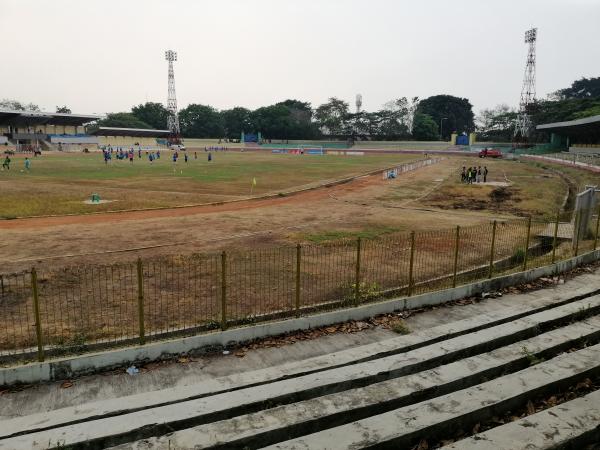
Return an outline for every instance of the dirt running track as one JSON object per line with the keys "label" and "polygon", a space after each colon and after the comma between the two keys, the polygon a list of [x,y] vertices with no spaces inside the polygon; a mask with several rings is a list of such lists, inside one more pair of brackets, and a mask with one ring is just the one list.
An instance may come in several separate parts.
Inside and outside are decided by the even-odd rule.
{"label": "dirt running track", "polygon": [[346,183],[333,186],[324,186],[309,190],[276,197],[250,199],[220,204],[212,204],[184,207],[101,213],[91,214],[39,217],[14,219],[0,221],[0,230],[20,229],[18,230],[41,228],[64,225],[111,223],[133,220],[153,219],[188,216],[200,214],[206,214],[218,212],[229,212],[291,203],[312,201],[326,198],[331,194],[339,194],[352,192],[371,185],[384,183],[380,174],[361,177]]}
{"label": "dirt running track", "polygon": [[306,236],[335,231],[358,231],[388,227],[400,231],[416,229],[427,230],[456,225],[464,226],[489,220],[482,212],[411,210],[396,208],[405,206],[420,207],[419,203],[407,205],[408,201],[417,199],[438,186],[440,181],[456,172],[457,162],[448,158],[441,163],[404,174],[393,181],[383,181],[381,174],[362,177],[348,183],[305,191],[290,196],[243,200],[234,203],[177,208],[67,216],[43,217],[0,221],[0,272],[7,273],[30,268],[34,265],[39,268],[47,266],[57,269],[66,266],[130,261],[136,257],[148,258],[197,252],[269,248],[304,241]]}

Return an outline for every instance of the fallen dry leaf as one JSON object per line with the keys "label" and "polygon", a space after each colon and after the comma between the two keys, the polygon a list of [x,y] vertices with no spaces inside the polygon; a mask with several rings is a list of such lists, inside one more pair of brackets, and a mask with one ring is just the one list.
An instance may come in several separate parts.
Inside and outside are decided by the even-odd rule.
{"label": "fallen dry leaf", "polygon": [[65,381],[59,386],[63,389],[69,388],[73,386],[74,383],[70,381]]}

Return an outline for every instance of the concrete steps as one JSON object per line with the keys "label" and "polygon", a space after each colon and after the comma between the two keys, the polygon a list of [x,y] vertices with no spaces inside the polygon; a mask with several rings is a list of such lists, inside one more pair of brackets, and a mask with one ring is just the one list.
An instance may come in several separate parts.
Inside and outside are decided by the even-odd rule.
{"label": "concrete steps", "polygon": [[441,447],[445,450],[513,450],[519,448],[545,449],[550,448],[582,448],[587,444],[600,442],[600,391],[596,391],[587,395],[556,406],[524,418],[492,429],[462,440],[457,443]]}
{"label": "concrete steps", "polygon": [[595,317],[587,323],[578,323],[537,336],[488,353],[460,360],[453,363],[415,374],[366,386],[274,408],[180,431],[161,437],[147,440],[148,449],[168,447],[169,442],[176,448],[190,448],[196,446],[200,448],[257,448],[268,443],[275,443],[296,436],[362,419],[377,414],[481,383],[488,379],[526,368],[532,359],[549,358],[584,341],[597,343],[600,338],[600,317]]}
{"label": "concrete steps", "polygon": [[489,418],[493,415],[516,408],[534,396],[570,385],[577,380],[600,372],[600,344],[575,352],[561,355],[551,360],[512,374],[466,389],[454,392],[431,400],[377,415],[345,425],[280,443],[266,448],[273,449],[303,449],[310,450],[340,448],[410,448],[421,440],[423,436],[432,436],[448,433],[454,428],[461,427]]}
{"label": "concrete steps", "polygon": [[[64,446],[71,448],[104,448],[117,445],[121,448],[257,448],[276,444],[283,448],[346,448],[346,443],[360,449],[372,441],[358,438],[357,429],[368,430],[369,436],[379,436],[383,446],[410,442],[423,432],[441,433],[458,422],[485,416],[487,410],[498,411],[516,404],[529,396],[597,372],[600,368],[600,316],[600,295],[593,290],[575,297],[561,298],[540,308],[504,310],[496,314],[479,316],[386,341],[296,363],[213,380],[207,383],[144,394],[0,421],[0,449],[37,449]],[[421,427],[397,427],[406,414],[414,414]],[[558,354],[583,344],[592,346],[572,353]],[[542,358],[552,360],[530,367],[526,366]],[[438,407],[449,415],[429,414]],[[454,408],[458,400],[465,408]],[[431,411],[421,417],[420,411]],[[408,432],[399,435],[399,428]]]}

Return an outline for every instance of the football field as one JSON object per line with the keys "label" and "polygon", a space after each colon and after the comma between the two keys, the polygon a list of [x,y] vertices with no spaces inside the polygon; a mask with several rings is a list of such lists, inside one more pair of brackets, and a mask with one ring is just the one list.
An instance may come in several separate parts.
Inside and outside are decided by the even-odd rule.
{"label": "football field", "polygon": [[[224,201],[289,191],[323,181],[338,179],[419,159],[421,155],[401,154],[359,156],[293,155],[252,152],[212,152],[212,161],[208,162],[208,153],[188,151],[188,163],[181,152],[178,162],[172,163],[172,152],[162,152],[161,158],[150,163],[145,153],[139,158],[136,152],[134,161],[113,159],[105,165],[101,153],[81,154],[48,154],[32,159],[30,172],[24,169],[24,157],[19,155],[12,158],[11,170],[0,171],[0,184],[3,200],[0,209],[0,217],[7,218],[69,214],[180,206]],[[93,193],[100,195],[101,204],[88,204]]]}

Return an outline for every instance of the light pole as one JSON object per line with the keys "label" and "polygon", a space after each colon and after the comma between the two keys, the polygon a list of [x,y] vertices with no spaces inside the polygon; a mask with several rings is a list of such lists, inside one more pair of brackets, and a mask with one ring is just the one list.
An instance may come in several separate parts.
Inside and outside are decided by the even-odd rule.
{"label": "light pole", "polygon": [[445,117],[447,118],[441,118],[440,123],[440,140],[443,140],[442,128],[443,124],[443,120],[447,120],[449,118]]}

